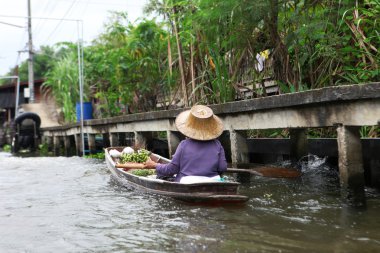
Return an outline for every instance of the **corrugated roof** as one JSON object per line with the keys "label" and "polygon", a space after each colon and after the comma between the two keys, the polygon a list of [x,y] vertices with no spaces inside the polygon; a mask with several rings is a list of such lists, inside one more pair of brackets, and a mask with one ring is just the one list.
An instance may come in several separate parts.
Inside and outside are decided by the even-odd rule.
{"label": "corrugated roof", "polygon": [[[14,88],[15,86],[15,82],[10,82],[12,83],[3,84],[5,85],[0,85],[0,92],[5,89]],[[34,84],[41,84],[46,80],[44,79],[39,79],[34,81]],[[20,82],[20,87],[28,86],[28,82],[26,81],[22,82]]]}

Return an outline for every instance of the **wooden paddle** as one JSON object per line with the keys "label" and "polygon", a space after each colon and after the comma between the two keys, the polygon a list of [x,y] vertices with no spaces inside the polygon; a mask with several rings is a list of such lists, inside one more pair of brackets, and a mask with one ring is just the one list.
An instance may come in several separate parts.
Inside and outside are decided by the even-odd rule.
{"label": "wooden paddle", "polygon": [[[241,173],[246,174],[248,173],[253,175],[265,177],[282,178],[296,178],[300,176],[301,172],[297,170],[281,167],[263,166],[259,166],[261,167],[256,167],[253,169],[228,168],[227,171],[229,173]],[[136,163],[129,162],[121,164],[117,163],[116,166],[117,168],[121,168],[125,171],[127,171],[133,169],[150,169],[148,168],[144,168],[144,164],[140,163]]]}
{"label": "wooden paddle", "polygon": [[266,177],[281,178],[296,178],[300,176],[301,176],[301,172],[297,170],[281,167],[263,166],[259,166],[261,167],[256,167],[252,169],[247,169],[229,168],[228,167],[227,172],[232,173],[241,173],[245,174],[249,173],[253,175]]}
{"label": "wooden paddle", "polygon": [[144,168],[144,164],[140,163],[126,162],[128,163],[122,163],[124,164],[117,163],[116,166],[117,168],[121,168],[125,171],[127,171],[133,169],[147,169],[145,168]]}

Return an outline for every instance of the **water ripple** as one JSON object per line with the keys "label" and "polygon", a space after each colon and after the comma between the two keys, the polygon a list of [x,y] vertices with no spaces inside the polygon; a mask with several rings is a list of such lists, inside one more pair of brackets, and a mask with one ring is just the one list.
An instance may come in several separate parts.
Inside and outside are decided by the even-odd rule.
{"label": "water ripple", "polygon": [[380,237],[380,204],[378,191],[367,188],[368,202],[368,209],[363,211],[352,210],[342,203],[339,186],[334,168],[329,168],[320,160],[314,161],[310,167],[305,166],[302,178],[295,180],[253,177],[252,182],[242,185],[240,192],[251,197],[246,206],[234,207],[214,207],[190,205],[161,196],[145,194],[118,185],[112,180],[104,162],[97,160],[89,160],[78,157],[67,158],[63,157],[23,158],[0,154],[0,252],[180,252],[359,252],[378,252]]}

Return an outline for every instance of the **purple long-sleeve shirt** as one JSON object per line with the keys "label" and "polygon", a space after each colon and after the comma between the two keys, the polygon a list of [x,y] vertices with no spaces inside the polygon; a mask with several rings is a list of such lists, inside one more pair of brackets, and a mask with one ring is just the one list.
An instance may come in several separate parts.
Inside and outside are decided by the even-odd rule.
{"label": "purple long-sleeve shirt", "polygon": [[203,141],[199,141],[191,139],[187,139],[180,142],[179,146],[178,146],[171,162],[167,164],[157,164],[156,171],[158,176],[171,176],[176,174],[175,182],[179,182],[183,176],[204,176],[211,177],[216,176],[227,170],[227,164],[224,150],[221,144],[218,140]]}

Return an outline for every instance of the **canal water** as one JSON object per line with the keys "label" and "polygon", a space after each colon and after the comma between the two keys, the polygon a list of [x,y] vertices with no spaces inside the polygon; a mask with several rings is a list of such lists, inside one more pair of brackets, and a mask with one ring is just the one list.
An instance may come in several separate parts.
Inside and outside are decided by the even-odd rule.
{"label": "canal water", "polygon": [[367,205],[366,209],[357,209],[347,206],[341,197],[337,172],[325,164],[323,159],[314,158],[302,165],[303,175],[297,179],[284,179],[253,177],[250,183],[242,185],[241,193],[249,195],[250,199],[246,205],[240,206],[218,207],[190,205],[163,197],[142,194],[116,185],[111,179],[104,162],[76,157],[32,157],[28,158],[14,157],[6,153],[0,153],[0,252],[175,252],[363,252],[380,252],[380,194],[373,189],[366,189]]}

